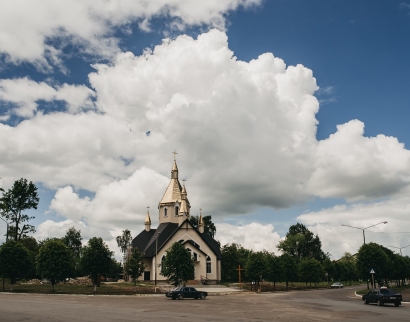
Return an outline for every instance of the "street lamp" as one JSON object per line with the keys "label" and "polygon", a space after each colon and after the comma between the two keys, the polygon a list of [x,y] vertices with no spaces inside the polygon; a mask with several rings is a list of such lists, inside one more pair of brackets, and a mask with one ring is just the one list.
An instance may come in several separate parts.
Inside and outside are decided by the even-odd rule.
{"label": "street lamp", "polygon": [[365,245],[365,230],[369,228],[373,227],[380,224],[387,224],[387,221],[383,221],[383,222],[378,223],[365,228],[356,227],[348,225],[341,224],[343,225],[341,226],[344,226],[352,228],[358,229],[363,231],[363,235],[364,243]]}
{"label": "street lamp", "polygon": [[156,235],[156,245],[155,262],[155,269],[154,267],[155,271],[155,291],[156,293],[157,277],[157,262],[158,246],[158,238],[160,234],[160,232],[157,232]]}
{"label": "street lamp", "polygon": [[388,246],[386,247],[396,248],[400,250],[400,254],[402,257],[402,253],[401,249],[405,248],[410,246],[410,245],[409,245],[402,247]]}

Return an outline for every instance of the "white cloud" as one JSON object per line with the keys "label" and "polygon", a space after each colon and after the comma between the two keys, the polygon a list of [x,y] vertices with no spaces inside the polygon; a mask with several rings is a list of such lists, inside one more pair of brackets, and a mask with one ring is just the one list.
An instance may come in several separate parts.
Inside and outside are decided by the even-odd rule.
{"label": "white cloud", "polygon": [[[315,212],[311,212],[301,215],[297,219],[304,223],[313,231],[318,234],[322,242],[323,250],[331,252],[333,260],[341,257],[345,251],[355,254],[363,242],[363,235],[361,230],[342,226],[342,224],[361,228],[365,228],[384,221],[389,222],[386,224],[380,224],[365,231],[366,243],[373,242],[387,246],[403,247],[407,245],[410,234],[410,220],[409,215],[410,207],[409,188],[402,195],[389,199],[367,203],[357,203],[349,205],[342,204]],[[392,248],[393,252],[398,250]]]}
{"label": "white cloud", "polygon": [[167,17],[183,26],[187,25],[194,26],[207,25],[224,29],[225,23],[225,15],[239,7],[247,7],[261,4],[262,0],[209,0],[205,1],[199,0],[124,0],[120,1],[112,0],[62,0],[58,1],[48,0],[36,2],[28,0],[0,0],[0,54],[4,53],[8,62],[18,64],[24,61],[29,61],[44,71],[50,71],[52,65],[62,66],[61,58],[63,49],[69,44],[73,44],[85,53],[105,57],[110,57],[118,51],[118,39],[113,36],[115,27],[126,27],[131,23],[137,21],[142,30],[149,31],[149,20],[158,17]]}
{"label": "white cloud", "polygon": [[21,117],[28,118],[33,117],[37,110],[38,106],[38,101],[42,100],[43,101],[49,102],[57,100],[64,101],[66,104],[68,112],[75,113],[87,109],[93,108],[93,104],[90,98],[95,95],[92,90],[83,85],[71,85],[65,84],[53,87],[44,82],[39,83],[26,78],[12,79],[0,79],[0,100],[12,104],[13,107],[9,109],[4,116],[17,115]]}
{"label": "white cloud", "polygon": [[220,223],[216,225],[217,231],[215,238],[217,240],[223,245],[230,243],[236,243],[241,245],[245,248],[255,251],[261,251],[265,250],[279,254],[279,253],[276,247],[280,241],[280,237],[278,233],[274,231],[274,226],[270,224],[264,225],[254,222],[246,225],[233,225],[225,223]]}
{"label": "white cloud", "polygon": [[390,195],[399,192],[401,188],[408,185],[410,180],[409,172],[410,166],[410,151],[405,149],[403,144],[398,142],[397,138],[380,135],[368,138],[364,136],[364,124],[357,120],[353,120],[337,127],[337,132],[325,140],[320,141],[317,148],[313,174],[308,184],[308,188],[311,193],[324,197],[347,198],[351,200],[366,198],[376,198]]}

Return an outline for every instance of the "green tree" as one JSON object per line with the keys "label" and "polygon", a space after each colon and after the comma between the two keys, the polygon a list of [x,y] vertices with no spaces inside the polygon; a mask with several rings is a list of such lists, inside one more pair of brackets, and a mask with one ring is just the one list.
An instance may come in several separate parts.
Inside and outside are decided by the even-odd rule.
{"label": "green tree", "polygon": [[380,283],[390,268],[390,260],[388,256],[384,251],[382,247],[375,243],[369,243],[361,246],[358,252],[357,257],[357,267],[358,273],[361,278],[365,280],[371,280],[370,269],[374,269],[375,273],[376,273],[374,277]]}
{"label": "green tree", "polygon": [[51,282],[52,286],[52,290],[54,293],[54,286],[57,282],[61,281],[70,276],[74,268],[74,264],[73,257],[71,250],[60,240],[49,240],[42,246],[37,257],[37,271],[42,277],[46,278]]}
{"label": "green tree", "polygon": [[[204,233],[206,233],[212,237],[213,239],[214,237],[216,232],[216,228],[213,222],[212,221],[212,216],[208,215],[209,216],[203,216],[204,229]],[[195,215],[197,216],[192,216],[190,217],[190,221],[193,226],[198,229],[199,223],[199,215]]]}
{"label": "green tree", "polygon": [[[328,284],[329,284],[329,280],[330,282],[332,278],[335,279],[336,277],[336,272],[335,263],[328,258],[322,262],[322,264]],[[326,275],[327,272],[327,277]]]}
{"label": "green tree", "polygon": [[286,253],[280,256],[279,259],[283,268],[283,278],[286,283],[286,290],[288,290],[288,285],[290,281],[297,281],[298,275],[298,266],[296,261],[293,257]]}
{"label": "green tree", "polygon": [[28,278],[32,278],[36,277],[36,258],[38,254],[39,250],[39,246],[37,240],[33,237],[25,237],[20,240],[19,243],[26,247],[30,254],[31,267],[27,267],[27,276]]}
{"label": "green tree", "polygon": [[272,253],[271,254],[267,254],[267,279],[272,282],[274,283],[274,290],[276,287],[276,283],[280,281],[283,277],[283,268],[282,263],[279,258]]}
{"label": "green tree", "polygon": [[316,260],[312,258],[305,258],[300,261],[299,268],[300,279],[306,282],[306,286],[309,281],[311,288],[311,283],[314,282],[315,284],[321,280],[323,278],[324,274],[323,269],[319,261]]}
{"label": "green tree", "polygon": [[27,275],[27,267],[31,267],[30,253],[22,244],[17,242],[13,240],[9,240],[8,242],[3,244],[0,248],[0,274],[5,278],[9,278],[11,281],[11,285],[13,285],[17,278],[25,278]]}
{"label": "green tree", "polygon": [[71,250],[75,259],[79,259],[80,257],[82,247],[82,243],[81,230],[76,230],[75,227],[70,227],[67,231],[65,235],[62,239],[63,243]]}
{"label": "green tree", "polygon": [[195,278],[194,271],[194,264],[190,254],[180,242],[176,242],[166,251],[166,255],[163,260],[161,266],[161,275],[166,277],[176,286],[182,284],[182,283]]}
{"label": "green tree", "polygon": [[250,250],[243,248],[241,245],[234,243],[224,245],[221,249],[221,255],[222,259],[221,264],[221,277],[223,281],[228,281],[232,282],[234,281],[238,281],[238,271],[237,271],[239,264],[242,268],[245,266],[248,256],[251,252]]}
{"label": "green tree", "polygon": [[83,247],[82,256],[80,259],[80,265],[81,269],[85,274],[89,275],[93,283],[94,287],[94,292],[96,292],[96,288],[100,283],[100,277],[106,275],[109,271],[111,267],[112,262],[111,260],[113,253],[109,250],[108,245],[104,242],[102,238],[93,237],[88,241],[87,245]]}
{"label": "green tree", "polygon": [[246,263],[244,269],[248,278],[256,281],[258,286],[263,277],[268,277],[264,275],[267,274],[268,269],[268,265],[266,256],[265,252],[254,252],[249,255]]}
{"label": "green tree", "polygon": [[18,241],[29,233],[31,232],[35,232],[35,227],[29,224],[23,224],[34,218],[23,213],[23,211],[34,208],[36,210],[39,200],[36,186],[30,181],[28,183],[26,179],[22,178],[16,181],[15,181],[11,189],[3,193],[3,197],[1,198],[0,209],[0,214],[13,224],[10,227],[10,238]]}
{"label": "green tree", "polygon": [[293,257],[298,259],[307,258],[313,258],[321,262],[330,256],[324,253],[321,248],[321,242],[317,234],[316,237],[310,230],[306,228],[303,224],[297,223],[298,224],[290,226],[290,227],[285,239],[279,242],[277,248]]}
{"label": "green tree", "polygon": [[145,266],[143,262],[142,254],[135,248],[133,248],[129,258],[126,264],[126,268],[128,276],[130,276],[135,286],[138,279],[143,273],[145,269]]}
{"label": "green tree", "polygon": [[117,236],[116,238],[117,244],[120,249],[120,251],[124,254],[126,253],[128,248],[131,244],[132,240],[132,236],[130,230],[126,229],[127,230],[123,230],[123,234],[121,236]]}

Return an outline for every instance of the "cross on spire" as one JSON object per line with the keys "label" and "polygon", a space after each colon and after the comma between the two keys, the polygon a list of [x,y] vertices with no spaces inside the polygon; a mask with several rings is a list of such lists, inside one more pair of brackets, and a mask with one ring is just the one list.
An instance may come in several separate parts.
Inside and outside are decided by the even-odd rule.
{"label": "cross on spire", "polygon": [[149,213],[150,206],[145,207],[147,208],[147,212]]}
{"label": "cross on spire", "polygon": [[174,161],[176,161],[176,154],[178,154],[175,149],[172,153],[174,154]]}
{"label": "cross on spire", "polygon": [[202,208],[198,209],[200,210],[200,214],[202,214]]}

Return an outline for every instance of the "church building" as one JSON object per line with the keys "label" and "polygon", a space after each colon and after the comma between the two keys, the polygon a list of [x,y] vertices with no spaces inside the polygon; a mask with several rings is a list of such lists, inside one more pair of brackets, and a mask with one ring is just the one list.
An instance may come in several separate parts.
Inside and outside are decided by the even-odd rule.
{"label": "church building", "polygon": [[204,225],[201,212],[198,224],[198,229],[193,226],[190,221],[190,212],[191,206],[187,196],[185,185],[181,186],[178,177],[178,169],[176,161],[174,159],[171,175],[171,180],[158,206],[159,224],[156,230],[151,228],[151,218],[148,210],[145,221],[145,228],[138,236],[133,239],[131,246],[143,254],[145,269],[143,280],[160,281],[165,281],[167,278],[161,275],[161,263],[166,254],[166,250],[175,242],[180,242],[188,250],[194,262],[195,272],[195,280],[211,282],[216,282],[221,280],[221,255],[219,243],[208,234],[204,232]]}

